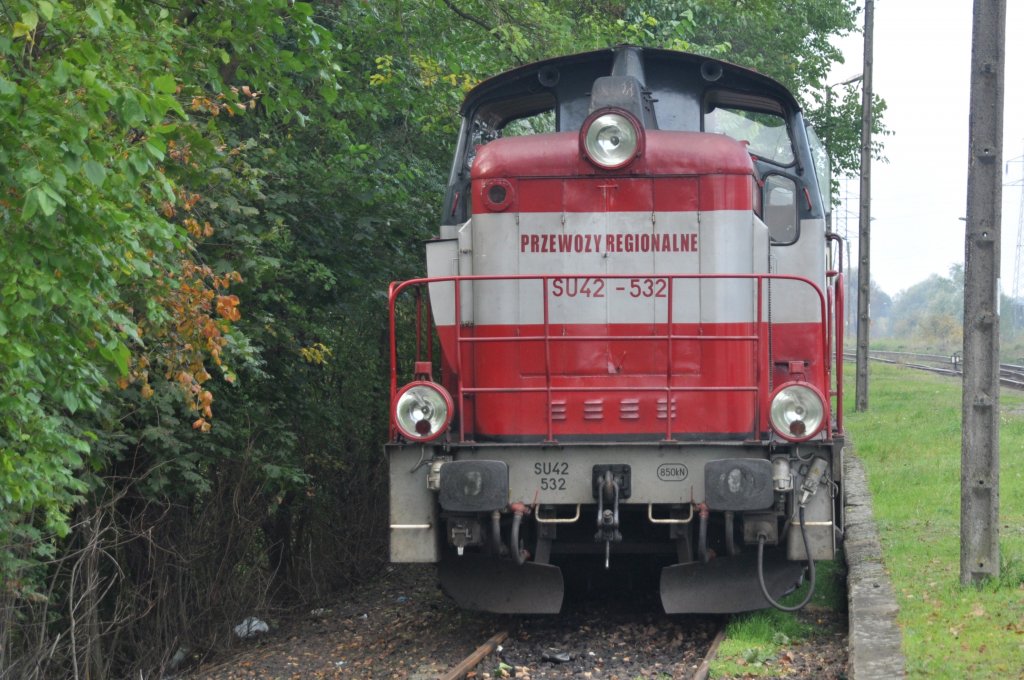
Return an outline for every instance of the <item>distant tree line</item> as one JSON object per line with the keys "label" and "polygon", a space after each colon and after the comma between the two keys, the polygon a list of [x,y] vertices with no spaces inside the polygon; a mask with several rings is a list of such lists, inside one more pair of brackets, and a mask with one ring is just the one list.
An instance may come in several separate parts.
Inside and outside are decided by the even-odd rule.
{"label": "distant tree line", "polygon": [[[954,353],[962,350],[964,313],[963,306],[964,269],[962,264],[953,264],[946,277],[935,273],[891,297],[872,281],[870,314],[872,346],[895,348],[932,353]],[[1000,331],[1005,361],[1016,361],[1024,355],[1024,302],[1002,293],[1000,303]],[[848,291],[846,316],[848,337],[856,337],[856,301],[857,271],[847,273]]]}
{"label": "distant tree line", "polygon": [[840,56],[828,38],[855,28],[853,0],[645,0],[522,0],[331,0],[316,3],[287,0],[5,0],[0,8],[0,433],[0,676],[24,678],[107,678],[159,674],[226,643],[231,624],[250,614],[328,597],[377,567],[385,556],[386,498],[380,449],[387,427],[385,290],[389,281],[422,272],[421,241],[432,236],[464,91],[491,74],[535,59],[620,43],[666,46],[719,56],[764,71],[801,93],[842,169],[855,166],[858,125],[853,91],[825,108],[824,78]]}

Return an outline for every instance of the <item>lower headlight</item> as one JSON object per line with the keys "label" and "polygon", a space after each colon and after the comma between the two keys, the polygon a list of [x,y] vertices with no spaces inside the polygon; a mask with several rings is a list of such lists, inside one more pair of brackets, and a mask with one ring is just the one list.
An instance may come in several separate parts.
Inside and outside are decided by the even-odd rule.
{"label": "lower headlight", "polygon": [[791,441],[804,441],[816,435],[824,425],[825,415],[824,400],[818,390],[807,384],[790,383],[782,386],[772,396],[770,408],[770,418],[773,429],[782,437]]}
{"label": "lower headlight", "polygon": [[406,385],[396,395],[393,406],[394,421],[397,428],[404,437],[416,441],[430,441],[441,435],[450,425],[453,409],[452,398],[445,389],[438,384],[426,381],[416,381]]}

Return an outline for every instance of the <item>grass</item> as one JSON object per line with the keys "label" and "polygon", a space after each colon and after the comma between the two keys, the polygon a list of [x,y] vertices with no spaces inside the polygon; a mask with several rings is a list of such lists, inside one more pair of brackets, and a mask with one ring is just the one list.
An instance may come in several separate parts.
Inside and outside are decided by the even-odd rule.
{"label": "grass", "polygon": [[999,578],[978,586],[960,586],[959,576],[961,396],[959,381],[892,366],[872,364],[869,382],[869,410],[863,413],[847,412],[846,427],[866,468],[883,547],[883,557],[892,578],[900,610],[899,617],[910,678],[1024,678],[1024,433],[1024,394],[1004,390],[1001,397],[1000,462],[1000,539],[1002,568]]}
{"label": "grass", "polygon": [[[727,626],[726,635],[710,668],[712,678],[747,677],[777,677],[780,670],[779,663],[774,663],[792,643],[805,640],[817,634],[830,632],[809,622],[806,613],[802,616],[773,609],[769,609],[732,617]],[[835,562],[816,562],[817,584],[814,596],[807,607],[807,612],[826,609],[845,611],[846,601],[842,560],[841,554]],[[806,593],[806,585],[782,600],[782,604],[791,605],[802,600]]]}
{"label": "grass", "polygon": [[[1024,679],[1024,393],[1004,390],[1001,395],[1000,526],[1001,568],[999,578],[975,587],[959,585],[959,535],[961,418],[961,390],[959,381],[882,363],[870,365],[869,411],[854,414],[852,389],[848,391],[846,425],[856,452],[866,467],[886,563],[900,607],[899,617],[910,678]],[[818,631],[792,614],[767,610],[733,618],[712,669],[712,677],[774,677],[780,669],[773,662],[791,642],[812,637]],[[810,606],[844,609],[845,597],[834,563],[819,563],[821,591]],[[855,372],[848,365],[846,373],[851,383]]]}

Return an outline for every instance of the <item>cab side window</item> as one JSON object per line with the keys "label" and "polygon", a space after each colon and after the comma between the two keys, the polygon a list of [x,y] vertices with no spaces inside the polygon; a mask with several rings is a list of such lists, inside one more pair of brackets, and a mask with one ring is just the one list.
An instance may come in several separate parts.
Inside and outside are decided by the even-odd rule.
{"label": "cab side window", "polygon": [[796,199],[797,195],[797,188],[795,182],[790,178],[776,174],[772,174],[765,177],[763,192],[763,219],[768,228],[773,244],[790,244],[796,241],[798,237],[798,220]]}

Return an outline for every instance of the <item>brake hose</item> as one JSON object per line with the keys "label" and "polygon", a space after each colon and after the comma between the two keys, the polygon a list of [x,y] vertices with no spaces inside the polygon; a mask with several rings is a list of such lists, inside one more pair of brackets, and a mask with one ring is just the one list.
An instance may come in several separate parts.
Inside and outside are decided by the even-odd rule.
{"label": "brake hose", "polygon": [[772,607],[787,612],[794,612],[800,610],[809,603],[814,594],[816,582],[815,565],[810,553],[804,517],[804,507],[802,504],[799,508],[799,522],[804,546],[808,559],[809,581],[809,588],[807,594],[799,604],[792,606],[784,606],[771,597],[766,587],[763,570],[763,550],[767,536],[762,533],[758,535],[758,547],[757,564],[758,580],[762,593]]}

